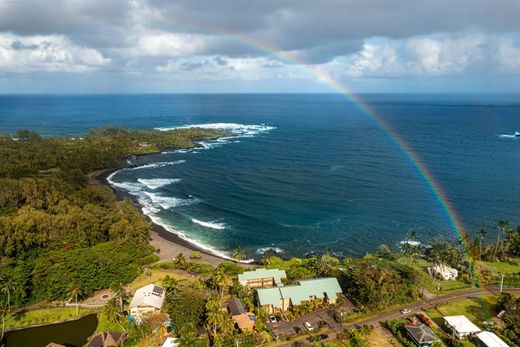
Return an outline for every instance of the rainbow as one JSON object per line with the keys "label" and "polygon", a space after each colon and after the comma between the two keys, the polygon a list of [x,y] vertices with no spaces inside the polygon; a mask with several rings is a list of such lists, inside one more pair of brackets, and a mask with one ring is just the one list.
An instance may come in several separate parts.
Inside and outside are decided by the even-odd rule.
{"label": "rainbow", "polygon": [[284,51],[259,39],[246,36],[240,33],[230,31],[220,27],[205,25],[189,22],[183,19],[182,20],[176,19],[175,22],[187,28],[203,30],[212,35],[220,35],[261,51],[266,53],[290,64],[297,64],[303,67],[320,81],[328,85],[340,94],[344,96],[349,102],[353,102],[357,108],[373,120],[376,125],[396,146],[412,166],[420,178],[431,193],[437,205],[447,221],[455,237],[462,242],[466,256],[475,279],[478,280],[478,272],[476,271],[475,260],[470,254],[468,245],[464,243],[463,231],[466,230],[462,221],[455,208],[447,196],[442,186],[421,158],[413,149],[388,122],[367,104],[360,96],[356,95],[353,91],[340,81],[334,78],[325,72],[302,60],[300,56],[289,51]]}

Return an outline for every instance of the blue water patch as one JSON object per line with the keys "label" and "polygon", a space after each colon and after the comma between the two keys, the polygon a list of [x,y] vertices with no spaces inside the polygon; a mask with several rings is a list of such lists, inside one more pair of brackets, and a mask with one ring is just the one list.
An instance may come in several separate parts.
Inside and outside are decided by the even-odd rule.
{"label": "blue water patch", "polygon": [[[190,151],[175,151],[132,159],[132,169],[120,171],[111,178],[117,186],[130,192],[142,203],[145,212],[174,232],[222,254],[240,246],[252,257],[271,247],[293,256],[328,249],[347,255],[360,255],[384,242],[394,248],[412,228],[424,240],[439,234],[452,235],[453,231],[432,195],[409,162],[382,131],[355,105],[336,95],[111,95],[104,96],[0,96],[0,130],[12,133],[20,128],[30,128],[48,135],[74,135],[87,133],[90,128],[111,125],[136,128],[167,128],[220,123],[237,132],[238,137],[202,143],[200,148]],[[516,96],[367,95],[365,99],[413,149],[430,169],[470,232],[475,232],[483,227],[491,231],[499,219],[510,220],[514,225],[520,222],[520,142],[513,135],[520,127],[520,105]]]}

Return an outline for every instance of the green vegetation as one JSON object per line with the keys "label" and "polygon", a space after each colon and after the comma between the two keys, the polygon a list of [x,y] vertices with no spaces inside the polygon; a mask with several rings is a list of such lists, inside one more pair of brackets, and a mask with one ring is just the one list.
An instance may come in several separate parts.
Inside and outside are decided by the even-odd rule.
{"label": "green vegetation", "polygon": [[388,260],[377,258],[366,258],[362,259],[354,259],[346,261],[345,268],[342,274],[339,278],[340,283],[345,291],[361,310],[372,311],[380,310],[392,305],[408,303],[415,300],[419,297],[418,284],[418,274],[412,267]]}
{"label": "green vegetation", "polygon": [[5,320],[6,330],[34,325],[51,323],[73,319],[97,312],[96,310],[88,309],[80,309],[80,315],[78,316],[75,308],[67,308],[51,308],[28,311],[24,313],[9,317]]}
{"label": "green vegetation", "polygon": [[520,297],[514,297],[508,293],[504,293],[497,299],[496,310],[497,312],[506,311],[502,317],[507,326],[501,332],[502,336],[508,340],[510,345],[520,345]]}
{"label": "green vegetation", "polygon": [[[153,247],[148,245],[151,229],[151,225],[129,201],[116,201],[110,188],[99,185],[89,184],[87,174],[94,170],[122,166],[129,155],[153,152],[165,148],[192,148],[197,140],[217,138],[226,134],[219,130],[191,129],[179,129],[165,132],[150,130],[143,131],[108,128],[93,131],[82,138],[44,138],[33,132],[26,130],[19,131],[14,137],[7,135],[0,136],[0,284],[0,308],[3,318],[11,317],[17,307],[39,301],[69,300],[76,302],[91,295],[95,290],[111,287],[115,283],[128,283],[141,273],[141,267],[157,260]],[[40,322],[48,318],[36,317]],[[14,320],[23,318],[19,315],[15,315]],[[53,316],[52,320],[62,318]]]}
{"label": "green vegetation", "polygon": [[482,326],[483,321],[487,320],[496,315],[495,304],[496,306],[496,297],[483,297],[481,298],[471,298],[436,306],[436,308],[426,310],[426,314],[438,325],[443,327],[444,323],[443,316],[460,315],[465,315],[470,320],[476,324]]}

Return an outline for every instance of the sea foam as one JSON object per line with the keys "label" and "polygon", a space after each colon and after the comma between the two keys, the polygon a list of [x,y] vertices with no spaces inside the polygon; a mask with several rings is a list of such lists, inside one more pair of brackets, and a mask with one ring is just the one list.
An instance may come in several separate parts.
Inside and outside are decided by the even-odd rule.
{"label": "sea foam", "polygon": [[250,125],[235,123],[205,123],[203,124],[192,124],[179,126],[155,128],[157,130],[164,131],[168,131],[181,128],[192,128],[215,129],[223,129],[228,131],[234,135],[234,137],[248,137],[260,134],[277,128],[270,125],[263,124],[255,125]]}
{"label": "sea foam", "polygon": [[191,221],[196,224],[200,225],[204,227],[212,229],[221,230],[225,229],[225,224],[223,223],[218,223],[215,221],[207,222],[195,219],[196,218],[191,218]]}
{"label": "sea foam", "polygon": [[148,188],[154,190],[159,188],[165,186],[172,184],[177,183],[181,181],[182,180],[177,178],[175,179],[164,179],[160,178],[152,179],[146,179],[138,178],[137,181]]}

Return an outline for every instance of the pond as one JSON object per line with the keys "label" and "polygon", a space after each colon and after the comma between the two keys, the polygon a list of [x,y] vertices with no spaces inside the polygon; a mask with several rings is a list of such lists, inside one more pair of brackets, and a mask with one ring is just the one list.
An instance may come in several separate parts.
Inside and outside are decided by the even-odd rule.
{"label": "pond", "polygon": [[93,334],[96,329],[98,322],[96,314],[91,314],[77,320],[54,324],[47,325],[39,327],[27,328],[6,333],[6,347],[43,347],[52,342],[58,343],[70,347],[79,347],[84,345],[89,337]]}

